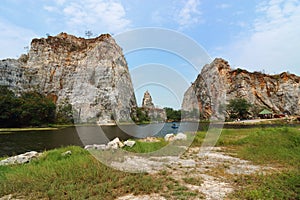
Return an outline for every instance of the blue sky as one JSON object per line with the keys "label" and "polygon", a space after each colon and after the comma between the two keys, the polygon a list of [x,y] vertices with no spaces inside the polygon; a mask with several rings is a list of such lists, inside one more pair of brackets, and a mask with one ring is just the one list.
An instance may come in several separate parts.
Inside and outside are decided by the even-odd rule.
{"label": "blue sky", "polygon": [[[51,35],[56,35],[61,32],[65,32],[84,37],[85,30],[91,30],[96,36],[102,33],[110,33],[114,35],[133,29],[145,27],[159,27],[174,30],[184,34],[194,40],[205,49],[211,58],[221,57],[229,61],[233,68],[241,67],[251,71],[263,71],[270,74],[286,71],[300,75],[300,0],[172,0],[89,0],[1,0],[0,11],[0,58],[15,58],[26,51],[24,47],[29,45],[32,38],[37,37],[45,37],[47,32]],[[157,54],[157,52],[145,51],[144,53],[138,52],[126,55],[130,70],[139,65],[149,63],[161,63],[172,67],[182,73],[187,82],[192,82],[198,74],[181,67],[190,64],[171,55]],[[165,102],[157,100],[156,105],[166,106]],[[179,107],[173,103],[169,103],[174,107]],[[139,102],[141,97],[137,97]]]}

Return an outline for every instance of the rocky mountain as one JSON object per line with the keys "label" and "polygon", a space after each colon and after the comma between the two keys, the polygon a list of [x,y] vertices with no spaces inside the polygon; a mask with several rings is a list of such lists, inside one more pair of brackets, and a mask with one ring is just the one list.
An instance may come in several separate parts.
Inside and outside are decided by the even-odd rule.
{"label": "rocky mountain", "polygon": [[142,102],[142,107],[147,108],[154,108],[154,104],[153,104],[151,95],[150,94],[147,90],[144,94],[144,96]]}
{"label": "rocky mountain", "polygon": [[145,116],[146,114],[152,122],[157,121],[165,121],[167,119],[165,110],[160,108],[155,107],[155,106],[152,100],[151,93],[150,95],[149,91],[146,91],[144,94],[142,102],[142,112],[145,112]]}
{"label": "rocky mountain", "polygon": [[96,38],[90,39],[79,38],[65,33],[62,33],[56,36],[38,39],[32,39],[30,52],[16,60],[12,59],[8,59],[0,61],[0,85],[7,85],[17,93],[20,91],[35,90],[51,98],[57,105],[72,104],[74,116],[78,122],[95,122],[99,124],[107,124],[114,120],[125,121],[129,120],[132,109],[136,107],[136,102],[128,67],[121,48],[117,45],[114,39],[108,34],[104,34]]}
{"label": "rocky mountain", "polygon": [[239,98],[243,98],[253,105],[251,109],[253,113],[254,111],[264,108],[267,108],[278,114],[284,113],[294,115],[300,115],[300,77],[293,74],[283,73],[276,75],[269,75],[259,72],[251,72],[241,69],[232,69],[226,60],[217,58],[210,64],[205,65],[195,81],[185,93],[183,102],[182,109],[188,111],[199,109],[201,117],[208,119],[211,117],[220,118],[224,117],[224,107],[232,99]]}

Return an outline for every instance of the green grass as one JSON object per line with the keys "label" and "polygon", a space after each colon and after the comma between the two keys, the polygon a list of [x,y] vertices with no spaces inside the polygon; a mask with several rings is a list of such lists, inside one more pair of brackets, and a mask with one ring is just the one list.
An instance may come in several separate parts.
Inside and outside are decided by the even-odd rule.
{"label": "green grass", "polygon": [[237,130],[224,130],[217,145],[233,148],[238,157],[248,160],[260,165],[265,165],[277,168],[281,171],[266,175],[256,175],[240,176],[236,177],[237,186],[242,186],[241,190],[238,190],[230,195],[231,198],[256,199],[300,199],[300,133],[299,128],[280,127],[280,128],[247,129]]}
{"label": "green grass", "polygon": [[296,171],[283,171],[285,172],[275,173],[267,176],[265,175],[251,175],[241,176],[236,178],[236,182],[237,186],[242,186],[243,188],[229,195],[229,199],[240,199],[240,198],[252,200],[261,199],[279,199],[277,200],[286,199],[300,199],[300,173]]}
{"label": "green grass", "polygon": [[296,128],[280,127],[282,128],[249,129],[243,130],[225,130],[220,139],[218,143],[219,146],[228,146],[235,147],[237,150],[238,157],[248,160],[250,160],[257,164],[278,165],[285,167],[296,167],[299,165],[300,157],[300,131]]}
{"label": "green grass", "polygon": [[200,177],[184,177],[183,180],[185,183],[197,186],[201,186],[202,182],[203,184],[203,179]]}
{"label": "green grass", "polygon": [[[131,174],[115,170],[105,166],[96,160],[86,151],[78,147],[70,147],[46,152],[42,158],[29,164],[13,166],[0,166],[0,197],[9,194],[25,195],[27,199],[37,199],[41,198],[58,199],[82,199],[86,198],[93,199],[113,199],[120,195],[124,195],[129,193],[140,194],[156,193],[161,191],[161,186],[165,180],[145,174]],[[61,156],[61,153],[71,149],[73,155],[65,157]]]}
{"label": "green grass", "polygon": [[[188,199],[198,197],[202,197],[202,194],[190,191],[175,180],[169,177],[167,171],[163,171],[155,175],[143,174],[132,174],[115,170],[104,165],[97,161],[91,154],[79,147],[68,147],[49,151],[44,153],[43,157],[28,164],[12,166],[0,166],[0,197],[9,194],[23,195],[28,199],[38,199],[42,198],[49,199],[113,199],[117,197],[131,193],[138,194],[160,193],[167,198],[180,199]],[[230,181],[237,186],[237,190],[228,196],[229,199],[300,199],[300,169],[299,165],[300,161],[300,132],[299,128],[294,128],[283,127],[279,128],[228,129],[224,129],[216,145],[226,148],[229,153],[233,153],[238,157],[248,160],[260,165],[267,165],[277,169],[269,174],[239,175],[236,176]],[[154,143],[148,143],[137,141],[136,145],[132,148],[125,147],[124,149],[128,151],[143,153],[153,152],[166,146],[168,143],[162,139],[158,142]],[[195,185],[201,185],[202,180],[191,176],[190,174],[183,178],[183,182]],[[201,146],[205,136],[205,132],[198,132],[191,146]],[[70,149],[73,155],[64,157],[60,154]]]}
{"label": "green grass", "polygon": [[157,142],[146,142],[136,141],[136,143],[132,148],[127,146],[123,148],[124,150],[136,153],[148,153],[156,151],[164,147],[169,143],[163,140],[165,139],[161,138],[159,139],[161,141]]}

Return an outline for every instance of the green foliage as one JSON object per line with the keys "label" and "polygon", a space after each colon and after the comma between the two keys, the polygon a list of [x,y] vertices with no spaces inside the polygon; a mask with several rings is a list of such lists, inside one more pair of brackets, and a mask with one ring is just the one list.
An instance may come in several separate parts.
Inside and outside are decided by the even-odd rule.
{"label": "green foliage", "polygon": [[138,107],[136,109],[136,117],[133,117],[133,121],[137,123],[145,123],[150,122],[150,118],[148,114],[148,111],[142,108]]}
{"label": "green foliage", "polygon": [[164,107],[167,116],[167,120],[170,121],[180,121],[181,119],[181,110],[175,110],[172,108],[165,107],[165,109]]}
{"label": "green foliage", "polygon": [[74,124],[73,113],[72,105],[69,103],[65,103],[63,104],[58,107],[58,112],[57,110],[55,122],[58,124]]}
{"label": "green foliage", "polygon": [[0,89],[0,127],[12,127],[33,126],[37,126],[46,125],[54,122],[55,116],[55,111],[56,107],[54,103],[43,95],[36,92],[26,92],[22,94],[18,97],[11,91],[7,87],[1,86]]}
{"label": "green foliage", "polygon": [[4,86],[0,86],[0,127],[11,127],[18,123],[19,120],[20,110],[19,108],[21,104],[20,100],[15,96],[13,92],[8,89],[8,88]]}
{"label": "green foliage", "polygon": [[247,118],[249,114],[249,110],[251,106],[251,104],[245,99],[241,98],[237,98],[235,99],[231,99],[228,105],[227,106],[227,112],[228,112],[231,119],[245,119]]}
{"label": "green foliage", "polygon": [[56,107],[54,103],[49,99],[42,95],[36,92],[27,92],[23,94],[22,95],[20,99],[21,101],[21,113],[20,117],[22,126],[35,126],[46,125],[50,123],[53,123],[55,118],[55,111]]}

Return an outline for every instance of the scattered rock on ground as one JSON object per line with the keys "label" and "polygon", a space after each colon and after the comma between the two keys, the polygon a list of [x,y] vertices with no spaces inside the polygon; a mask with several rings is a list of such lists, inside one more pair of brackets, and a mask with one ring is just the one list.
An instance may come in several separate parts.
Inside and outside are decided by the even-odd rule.
{"label": "scattered rock on ground", "polygon": [[166,134],[164,138],[164,140],[170,142],[170,141],[174,141],[175,135],[172,133],[168,134]]}
{"label": "scattered rock on ground", "polygon": [[10,194],[2,197],[0,197],[0,200],[25,200],[25,198],[23,197],[14,197],[12,196],[14,195]]}
{"label": "scattered rock on ground", "polygon": [[128,140],[124,142],[125,147],[126,146],[133,147],[134,146],[136,142],[131,140]]}
{"label": "scattered rock on ground", "polygon": [[124,145],[119,139],[118,137],[109,142],[108,143],[107,145],[108,149],[115,149],[122,148]]}
{"label": "scattered rock on ground", "polygon": [[177,133],[179,134],[175,135],[174,140],[187,140],[187,136],[183,133]]}
{"label": "scattered rock on ground", "polygon": [[68,156],[72,155],[72,151],[68,150],[70,151],[67,151],[61,154],[63,156]]}
{"label": "scattered rock on ground", "polygon": [[30,151],[32,152],[29,152],[15,156],[11,157],[8,158],[0,161],[0,166],[2,165],[6,165],[21,164],[30,162],[33,159],[38,158],[41,154],[35,151]]}
{"label": "scattered rock on ground", "polygon": [[[115,161],[111,163],[111,166],[121,170],[133,172],[145,172],[153,174],[163,170],[166,171],[168,177],[175,179],[181,185],[186,187],[191,191],[197,192],[205,197],[205,199],[225,199],[228,194],[234,191],[235,186],[233,181],[228,178],[235,175],[246,174],[251,174],[259,172],[262,173],[268,172],[273,169],[269,167],[253,165],[251,162],[230,156],[222,152],[225,148],[216,147],[212,147],[208,150],[202,149],[201,150],[206,152],[204,155],[197,146],[193,148],[189,148],[181,157],[175,156],[125,156],[123,160],[119,162]],[[196,185],[188,184],[183,180],[190,175],[193,177],[198,177],[201,183]],[[127,196],[127,199],[135,199],[140,200],[144,199],[144,196]],[[145,195],[145,200],[151,198]]]}
{"label": "scattered rock on ground", "polygon": [[160,142],[160,140],[156,137],[147,137],[145,138],[139,139],[139,141],[144,142]]}
{"label": "scattered rock on ground", "polygon": [[115,139],[111,141],[106,144],[100,144],[86,145],[84,148],[84,149],[89,150],[108,150],[112,149],[115,150],[119,148],[121,148],[125,146],[125,144],[121,142],[119,138],[118,137],[116,138]]}
{"label": "scattered rock on ground", "polygon": [[165,198],[157,194],[143,195],[136,196],[132,194],[128,194],[130,195],[123,196],[116,199],[117,200],[166,200]]}

